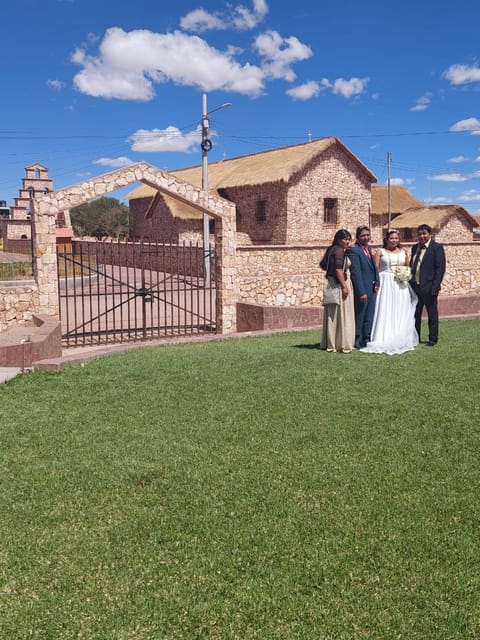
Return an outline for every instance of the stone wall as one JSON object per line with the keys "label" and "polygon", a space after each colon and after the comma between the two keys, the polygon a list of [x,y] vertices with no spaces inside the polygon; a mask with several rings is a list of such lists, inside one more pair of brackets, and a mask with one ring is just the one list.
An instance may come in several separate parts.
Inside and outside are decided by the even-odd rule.
{"label": "stone wall", "polygon": [[[253,243],[260,244],[284,244],[287,239],[287,207],[288,187],[284,182],[274,183],[226,189],[221,190],[223,197],[235,203],[236,213],[237,231],[248,235]],[[259,204],[264,201],[264,219],[259,219]]]}
{"label": "stone wall", "polygon": [[202,218],[188,219],[177,218],[173,216],[162,198],[160,198],[151,217],[145,219],[145,214],[151,202],[151,198],[138,198],[130,201],[130,235],[132,240],[139,240],[143,239],[148,240],[171,243],[188,242],[202,242],[203,231]]}
{"label": "stone wall", "polygon": [[35,284],[3,286],[0,281],[0,332],[5,330],[12,326],[24,324],[31,321],[33,312],[39,308],[39,293],[38,288]]}
{"label": "stone wall", "polygon": [[[280,306],[315,305],[321,302],[324,280],[324,273],[318,265],[319,261],[325,250],[325,245],[290,245],[286,246],[237,246],[237,268],[238,302]],[[447,270],[442,287],[442,296],[480,295],[480,243],[465,243],[445,244],[447,263]],[[410,253],[411,245],[404,244],[405,249]]]}
{"label": "stone wall", "polygon": [[[370,182],[368,177],[359,165],[334,145],[324,153],[311,166],[307,166],[290,188],[288,195],[288,228],[285,241],[290,244],[294,243],[317,244],[330,243],[336,231],[341,228],[347,228],[354,236],[356,227],[362,224],[369,224],[369,217],[371,201]],[[327,225],[324,221],[324,198],[338,199],[338,217],[335,223]]]}
{"label": "stone wall", "polygon": [[464,216],[457,213],[455,215],[451,216],[446,224],[437,232],[434,235],[436,241],[442,243],[468,243],[473,241],[473,236],[472,225],[468,223]]}

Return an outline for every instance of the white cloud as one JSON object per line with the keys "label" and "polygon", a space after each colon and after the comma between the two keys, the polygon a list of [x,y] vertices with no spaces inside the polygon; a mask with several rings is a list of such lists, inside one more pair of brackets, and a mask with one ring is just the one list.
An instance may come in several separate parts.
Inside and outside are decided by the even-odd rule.
{"label": "white cloud", "polygon": [[117,168],[125,167],[133,164],[133,161],[127,157],[122,156],[117,158],[111,158],[103,157],[93,161],[93,164],[95,164]]}
{"label": "white cloud", "polygon": [[282,38],[278,32],[269,30],[265,32],[257,37],[254,44],[254,47],[263,59],[262,68],[265,76],[276,79],[284,79],[288,81],[293,81],[296,77],[290,65],[309,58],[314,54],[309,46],[302,43],[295,37]]}
{"label": "white cloud", "polygon": [[480,119],[473,117],[459,121],[451,126],[449,130],[453,132],[461,132],[470,131],[472,135],[480,135]]}
{"label": "white cloud", "polygon": [[466,160],[467,162],[467,158],[461,155],[459,156],[455,156],[448,159],[448,162],[451,163],[456,163],[456,164],[465,162]]}
{"label": "white cloud", "polygon": [[190,12],[180,19],[180,26],[187,31],[198,32],[198,33],[211,30],[221,30],[225,29],[229,26],[219,14],[213,14],[206,11],[202,8],[196,9]]}
{"label": "white cloud", "polygon": [[74,77],[74,85],[82,93],[97,97],[142,101],[149,101],[155,96],[154,83],[164,83],[168,81],[185,86],[196,86],[205,91],[219,90],[230,91],[248,95],[258,95],[263,91],[264,73],[260,68],[249,63],[242,65],[233,59],[232,54],[219,51],[197,36],[192,36],[179,32],[160,34],[145,30],[126,32],[122,28],[114,27],[107,30],[99,48],[99,56],[88,56],[85,49],[77,48],[71,60],[84,68]]}
{"label": "white cloud", "polygon": [[254,8],[253,13],[241,5],[235,8],[234,13],[233,22],[237,29],[252,29],[257,26],[258,23],[262,21],[268,12],[268,7],[265,0],[254,0],[253,4]]}
{"label": "white cloud", "polygon": [[411,111],[422,111],[426,110],[429,106],[431,102],[432,95],[431,92],[426,92],[424,95],[417,99],[417,100],[414,106],[409,109]]}
{"label": "white cloud", "polygon": [[453,85],[458,85],[467,84],[475,82],[480,82],[480,67],[476,65],[454,64],[449,67],[442,75]]}
{"label": "white cloud", "polygon": [[231,8],[231,13],[221,12],[210,13],[202,8],[193,10],[181,18],[180,24],[183,29],[194,32],[203,32],[211,30],[221,30],[232,28],[239,30],[247,30],[255,28],[265,17],[268,12],[268,7],[265,0],[253,0],[253,12],[242,5]]}
{"label": "white cloud", "polygon": [[409,179],[405,179],[405,183],[409,185],[413,184],[414,182],[415,184],[416,179],[414,178],[407,178]]}
{"label": "white cloud", "polygon": [[332,87],[333,94],[340,95],[346,98],[357,96],[364,92],[369,81],[369,78],[363,78],[353,77],[349,80],[340,77],[334,81]]}
{"label": "white cloud", "polygon": [[480,202],[480,191],[473,189],[464,192],[459,196],[459,200],[461,201],[470,202]]}
{"label": "white cloud", "polygon": [[[393,178],[390,180],[390,184],[393,186],[400,186],[404,185],[404,180],[401,178]],[[387,184],[387,183],[388,182],[384,183]]]}
{"label": "white cloud", "polygon": [[49,87],[57,91],[59,91],[64,88],[65,84],[65,83],[59,80],[55,79],[48,79],[46,83]]}
{"label": "white cloud", "polygon": [[[199,147],[201,135],[199,130],[185,134],[174,126],[170,126],[165,129],[155,129],[149,130],[141,129],[137,131],[128,138],[132,144],[131,151],[152,152],[187,152]],[[214,132],[210,131],[210,137],[214,137]]]}
{"label": "white cloud", "polygon": [[347,80],[340,78],[331,83],[327,78],[323,78],[319,81],[311,81],[290,89],[285,93],[296,100],[306,100],[317,96],[323,91],[327,89],[331,90],[335,94],[347,98],[355,97],[363,93],[369,80],[368,78],[354,78]]}
{"label": "white cloud", "polygon": [[480,162],[480,156],[477,156],[474,160],[474,162]]}
{"label": "white cloud", "polygon": [[310,81],[303,84],[293,88],[287,90],[286,94],[296,100],[307,100],[317,96],[324,88],[321,84],[315,81]]}
{"label": "white cloud", "polygon": [[431,176],[429,179],[433,181],[454,182],[463,182],[469,180],[470,176],[457,173],[453,173],[451,174],[440,174],[435,176]]}

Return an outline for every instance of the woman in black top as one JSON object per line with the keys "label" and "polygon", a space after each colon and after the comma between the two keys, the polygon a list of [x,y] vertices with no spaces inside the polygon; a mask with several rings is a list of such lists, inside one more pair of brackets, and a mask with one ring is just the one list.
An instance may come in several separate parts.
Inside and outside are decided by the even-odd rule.
{"label": "woman in black top", "polygon": [[339,305],[331,304],[324,306],[322,339],[321,348],[331,352],[341,351],[346,354],[352,351],[355,338],[355,320],[353,291],[350,276],[350,262],[345,253],[350,246],[353,238],[347,229],[340,229],[335,234],[332,244],[326,251],[320,263],[321,268],[325,269],[327,281],[326,289],[339,289],[339,297],[340,301]]}

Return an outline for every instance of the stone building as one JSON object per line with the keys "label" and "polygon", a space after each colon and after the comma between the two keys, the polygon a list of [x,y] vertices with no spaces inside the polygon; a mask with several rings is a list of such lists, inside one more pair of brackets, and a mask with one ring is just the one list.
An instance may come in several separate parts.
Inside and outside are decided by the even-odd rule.
{"label": "stone building", "polygon": [[[30,205],[32,199],[41,195],[46,195],[53,191],[53,182],[49,175],[48,168],[38,162],[25,167],[25,176],[22,180],[22,184],[17,197],[14,198],[14,205],[10,208],[9,219],[2,222],[2,232],[4,251],[28,254],[32,251],[31,241],[32,237]],[[56,226],[63,241],[72,237],[69,211],[59,213],[56,217]]]}
{"label": "stone building", "polygon": [[[371,204],[370,185],[377,180],[366,166],[337,138],[329,137],[310,142],[212,163],[208,167],[209,191],[236,204],[237,245],[267,245],[318,244],[330,242],[336,229],[344,227],[353,231],[360,224],[369,223]],[[200,241],[202,234],[202,215],[197,210],[156,191],[147,185],[141,185],[128,194],[131,215],[130,234],[132,239],[146,239],[163,242]],[[201,165],[171,172],[176,177],[197,186],[202,184]]]}
{"label": "stone building", "polygon": [[415,207],[411,207],[394,219],[392,224],[399,232],[401,240],[408,241],[414,241],[417,235],[416,231],[419,224],[427,224],[431,227],[437,241],[443,243],[468,243],[474,241],[475,231],[479,225],[476,219],[472,216],[462,207],[458,205],[443,205],[427,206],[421,205]]}
{"label": "stone building", "polygon": [[425,205],[420,201],[406,188],[400,185],[382,186],[374,185],[371,190],[371,219],[372,235],[375,242],[380,242],[384,234],[384,230],[388,228],[390,219],[390,226],[395,226],[393,221],[408,209],[412,207],[421,207]]}
{"label": "stone building", "polygon": [[402,241],[416,241],[418,226],[423,223],[430,225],[436,238],[440,242],[455,243],[470,242],[477,237],[479,221],[462,207],[458,205],[434,205],[428,206],[416,199],[408,189],[402,186],[390,186],[390,203],[388,203],[388,186],[372,186],[372,227],[374,239],[379,241],[389,226],[398,230]]}
{"label": "stone building", "polygon": [[53,190],[53,185],[52,181],[49,177],[48,168],[38,163],[35,163],[25,168],[25,176],[22,180],[22,186],[19,190],[19,195],[14,200],[15,204],[11,209],[11,219],[16,220],[30,220],[30,200],[40,194],[46,194]]}

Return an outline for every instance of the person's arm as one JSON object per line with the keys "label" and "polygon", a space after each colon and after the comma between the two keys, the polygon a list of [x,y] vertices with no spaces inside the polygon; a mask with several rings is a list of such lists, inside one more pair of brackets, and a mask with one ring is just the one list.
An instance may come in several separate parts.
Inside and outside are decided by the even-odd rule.
{"label": "person's arm", "polygon": [[345,279],[343,268],[338,270],[338,267],[335,271],[336,275],[336,277],[341,286],[342,292],[342,298],[345,300],[348,296],[349,293],[348,290]]}
{"label": "person's arm", "polygon": [[431,294],[436,296],[440,292],[442,279],[445,273],[446,267],[446,261],[444,249],[442,245],[438,244],[435,251],[434,260],[435,260],[434,267],[434,277]]}
{"label": "person's arm", "polygon": [[344,270],[345,262],[345,251],[340,247],[335,247],[334,252],[334,256],[335,276],[341,287],[342,291],[342,298],[346,299],[348,295],[348,288],[347,288]]}
{"label": "person's arm", "polygon": [[378,269],[380,265],[380,261],[381,253],[380,249],[377,249],[374,254],[374,260],[377,267],[377,269]]}

